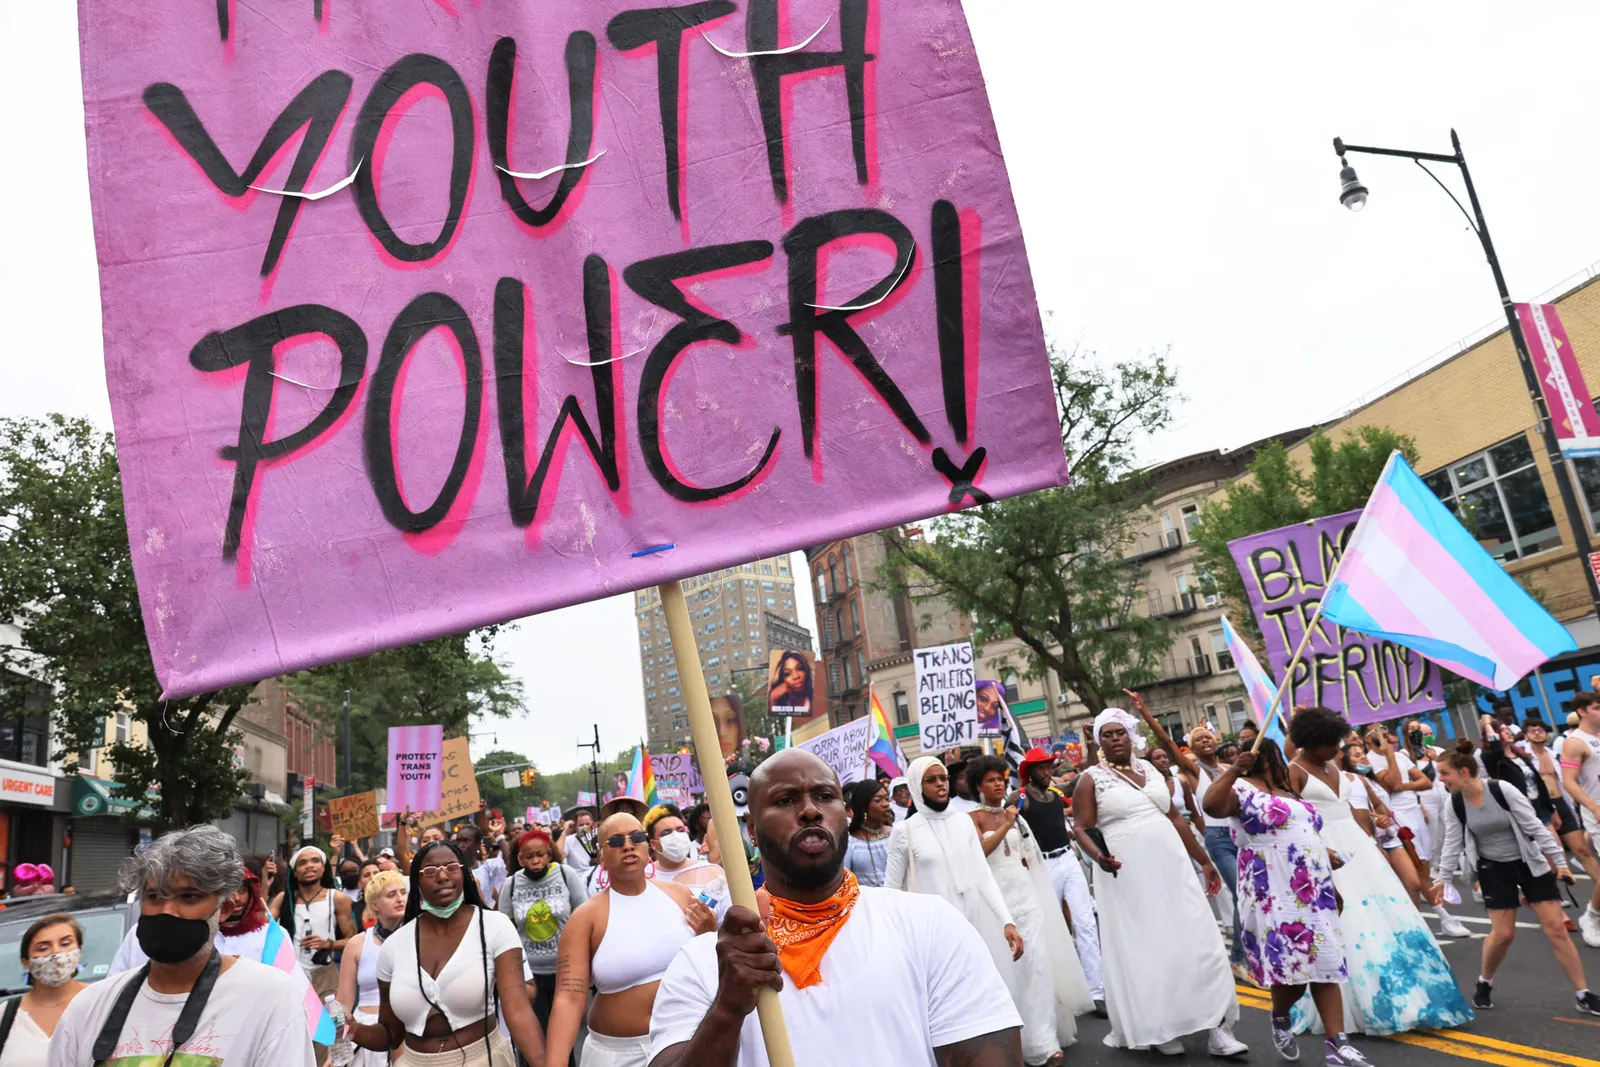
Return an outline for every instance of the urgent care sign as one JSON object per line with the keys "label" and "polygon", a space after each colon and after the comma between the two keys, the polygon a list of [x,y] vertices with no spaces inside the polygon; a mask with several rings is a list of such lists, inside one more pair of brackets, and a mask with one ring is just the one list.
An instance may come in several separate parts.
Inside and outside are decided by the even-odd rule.
{"label": "urgent care sign", "polygon": [[19,770],[12,767],[0,767],[0,802],[28,804],[49,807],[54,805],[56,781],[52,776]]}

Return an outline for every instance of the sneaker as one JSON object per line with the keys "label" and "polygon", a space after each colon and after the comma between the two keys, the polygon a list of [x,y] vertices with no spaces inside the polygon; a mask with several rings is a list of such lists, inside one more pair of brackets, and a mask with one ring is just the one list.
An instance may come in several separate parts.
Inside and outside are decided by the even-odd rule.
{"label": "sneaker", "polygon": [[1591,948],[1600,948],[1600,912],[1596,912],[1592,904],[1585,908],[1578,921],[1583,941]]}
{"label": "sneaker", "polygon": [[1210,1055],[1217,1057],[1228,1057],[1245,1054],[1249,1051],[1248,1046],[1237,1038],[1225,1023],[1216,1027],[1210,1031],[1207,1048]]}
{"label": "sneaker", "polygon": [[1108,1018],[1108,1012],[1103,999],[1095,999],[1093,1003],[1092,1014],[1096,1017],[1102,1019]]}
{"label": "sneaker", "polygon": [[1474,1007],[1480,1009],[1493,1009],[1492,994],[1492,987],[1491,983],[1480,980],[1476,984],[1475,991],[1472,998]]}
{"label": "sneaker", "polygon": [[1274,1045],[1282,1058],[1287,1061],[1296,1061],[1301,1057],[1291,1020],[1283,1019],[1281,1027],[1279,1018],[1274,1017],[1270,1020]]}
{"label": "sneaker", "polygon": [[1370,1063],[1360,1051],[1346,1041],[1338,1043],[1330,1039],[1326,1043],[1325,1064],[1329,1067],[1371,1067]]}
{"label": "sneaker", "polygon": [[1600,1016],[1600,995],[1590,990],[1577,997],[1575,1003],[1578,1011],[1594,1015]]}
{"label": "sneaker", "polygon": [[1440,932],[1442,936],[1453,938],[1465,938],[1471,935],[1470,929],[1458,918],[1448,915],[1440,916]]}
{"label": "sneaker", "polygon": [[1152,1046],[1154,1050],[1164,1055],[1171,1056],[1183,1055],[1186,1051],[1183,1043],[1179,1040],[1174,1039],[1170,1041]]}

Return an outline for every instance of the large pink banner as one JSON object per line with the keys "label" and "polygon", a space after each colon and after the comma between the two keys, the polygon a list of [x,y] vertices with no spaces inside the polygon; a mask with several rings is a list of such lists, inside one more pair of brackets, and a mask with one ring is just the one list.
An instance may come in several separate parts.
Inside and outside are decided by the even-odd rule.
{"label": "large pink banner", "polygon": [[111,396],[137,577],[157,671],[169,696],[185,695],[567,605],[1063,482],[1066,471],[1035,294],[976,55],[958,0],[719,0],[636,10],[617,0],[164,0],[79,0],[89,157]]}
{"label": "large pink banner", "polygon": [[1515,304],[1515,309],[1538,376],[1559,444],[1564,454],[1575,457],[1600,455],[1600,418],[1555,305],[1543,304]]}

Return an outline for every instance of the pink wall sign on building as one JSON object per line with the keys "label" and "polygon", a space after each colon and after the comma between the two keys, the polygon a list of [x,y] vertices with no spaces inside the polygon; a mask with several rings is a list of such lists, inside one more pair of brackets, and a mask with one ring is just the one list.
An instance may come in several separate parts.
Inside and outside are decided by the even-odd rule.
{"label": "pink wall sign on building", "polygon": [[1600,419],[1556,307],[1548,304],[1515,304],[1515,309],[1539,379],[1542,392],[1562,453],[1574,457],[1600,455]]}
{"label": "pink wall sign on building", "polygon": [[171,697],[205,691],[602,597],[1063,482],[1067,474],[1036,295],[981,72],[960,0],[716,0],[653,10],[616,0],[349,0],[262,5],[78,0],[90,181],[102,296],[106,363],[135,569],[157,673]]}

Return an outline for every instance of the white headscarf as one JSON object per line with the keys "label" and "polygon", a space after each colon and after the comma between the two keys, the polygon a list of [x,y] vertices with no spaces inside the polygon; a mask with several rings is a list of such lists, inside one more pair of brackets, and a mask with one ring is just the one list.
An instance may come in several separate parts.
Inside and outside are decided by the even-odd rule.
{"label": "white headscarf", "polygon": [[925,828],[939,844],[946,857],[946,867],[953,887],[958,894],[976,892],[977,873],[989,871],[975,825],[970,817],[947,806],[944,811],[934,811],[924,798],[922,782],[932,768],[946,769],[939,759],[925,755],[912,762],[908,774],[917,814],[913,817],[922,820],[918,830]]}
{"label": "white headscarf", "polygon": [[318,847],[311,845],[304,845],[295,851],[290,858],[288,866],[291,872],[297,863],[299,858],[306,853],[311,853],[315,855],[326,864],[327,860],[326,854]]}
{"label": "white headscarf", "polygon": [[1120,708],[1108,707],[1097,715],[1093,723],[1093,734],[1095,742],[1099,746],[1099,736],[1103,727],[1113,722],[1122,725],[1127,731],[1132,741],[1134,755],[1142,755],[1146,747],[1144,740],[1139,730],[1139,723],[1130,713]]}

